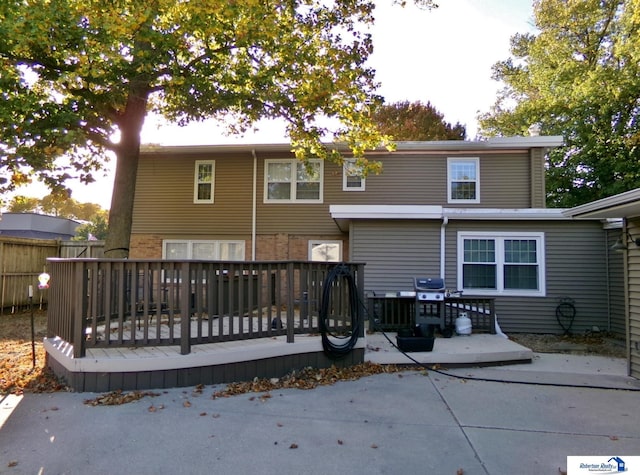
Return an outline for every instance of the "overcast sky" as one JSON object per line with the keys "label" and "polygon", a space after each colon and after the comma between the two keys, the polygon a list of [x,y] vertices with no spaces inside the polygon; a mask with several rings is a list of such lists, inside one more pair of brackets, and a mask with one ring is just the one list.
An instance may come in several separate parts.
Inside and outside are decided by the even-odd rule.
{"label": "overcast sky", "polygon": [[[474,139],[477,131],[476,115],[480,112],[486,112],[494,102],[499,85],[491,79],[491,67],[495,62],[508,58],[510,37],[516,33],[530,31],[532,27],[532,0],[437,0],[441,7],[432,11],[423,11],[410,4],[404,8],[391,5],[391,0],[381,0],[376,9],[376,24],[372,31],[374,43],[374,52],[370,59],[370,66],[376,70],[381,87],[379,91],[388,103],[402,101],[428,101],[443,114],[446,121],[454,124],[458,122],[466,126],[468,139]],[[276,123],[261,124],[259,132],[241,137],[227,137],[211,122],[198,123],[185,128],[163,125],[158,119],[150,117],[146,121],[142,136],[143,143],[155,143],[167,145],[240,143],[279,143],[286,142],[282,126]],[[73,198],[81,202],[95,202],[105,208],[109,208],[113,178],[112,174],[91,185],[73,185]],[[32,186],[18,191],[20,195],[39,196],[46,194],[42,187]]]}

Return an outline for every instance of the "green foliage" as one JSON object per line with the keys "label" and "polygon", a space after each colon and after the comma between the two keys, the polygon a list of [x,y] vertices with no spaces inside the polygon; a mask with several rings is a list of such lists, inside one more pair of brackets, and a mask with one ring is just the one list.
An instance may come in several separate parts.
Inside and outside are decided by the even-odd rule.
{"label": "green foliage", "polygon": [[83,221],[90,221],[94,220],[96,216],[102,216],[106,219],[108,212],[102,209],[99,204],[89,203],[81,203],[70,197],[65,193],[53,193],[40,199],[18,195],[14,196],[8,207],[8,212],[23,213],[32,212],[76,220]]}
{"label": "green foliage", "polygon": [[515,35],[511,43],[512,58],[494,65],[494,78],[504,82],[505,86],[491,111],[480,117],[481,132],[486,136],[525,134],[530,124],[540,124],[542,133],[549,135],[564,135],[564,146],[551,152],[548,157],[547,198],[549,206],[570,207],[640,186],[640,21],[640,0],[537,0],[534,4],[535,21],[540,33]]}
{"label": "green foliage", "polygon": [[454,126],[444,121],[444,116],[430,103],[412,102],[404,101],[381,106],[374,111],[373,120],[384,135],[392,136],[394,140],[405,141],[450,140],[464,140],[466,136],[466,128],[459,123]]}
{"label": "green foliage", "polygon": [[[128,252],[141,127],[150,110],[182,125],[207,118],[223,120],[233,132],[247,131],[258,119],[285,118],[295,155],[303,160],[313,156],[341,161],[337,148],[321,143],[332,138],[347,143],[365,171],[379,171],[379,165],[367,162],[363,151],[382,145],[392,146],[388,137],[381,135],[371,120],[371,110],[381,103],[373,71],[365,65],[373,44],[365,28],[373,22],[373,0],[233,1],[120,0],[114,3],[95,0],[5,0],[0,3],[0,95],[4,107],[0,108],[0,175],[10,178],[0,185],[0,190],[12,189],[37,177],[56,190],[64,189],[64,181],[72,176],[89,183],[112,154],[118,159],[111,210],[109,239],[106,245],[107,257],[125,257]],[[427,8],[434,6],[430,0],[416,0]]]}
{"label": "green foliage", "polygon": [[37,212],[39,207],[40,201],[38,198],[35,198],[23,196],[15,196],[9,204],[8,208],[8,212],[21,213]]}
{"label": "green foliage", "polygon": [[76,234],[71,240],[105,240],[108,235],[108,217],[106,212],[100,212],[93,215],[89,222],[81,225],[76,229]]}

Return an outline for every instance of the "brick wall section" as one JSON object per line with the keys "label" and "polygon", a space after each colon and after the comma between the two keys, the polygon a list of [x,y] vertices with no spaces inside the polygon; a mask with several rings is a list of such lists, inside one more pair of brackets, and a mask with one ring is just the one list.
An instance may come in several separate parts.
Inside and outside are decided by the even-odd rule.
{"label": "brick wall section", "polygon": [[135,259],[162,259],[162,235],[131,234],[130,251],[130,258]]}
{"label": "brick wall section", "polygon": [[[348,241],[340,235],[334,236],[291,235],[284,233],[270,235],[261,235],[257,237],[256,250],[256,260],[269,261],[300,260],[304,261],[308,259],[308,240],[343,240],[343,260],[348,260]],[[162,235],[134,234],[131,236],[130,253],[131,259],[162,259],[162,243],[163,239]],[[251,241],[247,238],[245,252],[246,261],[251,259]]]}

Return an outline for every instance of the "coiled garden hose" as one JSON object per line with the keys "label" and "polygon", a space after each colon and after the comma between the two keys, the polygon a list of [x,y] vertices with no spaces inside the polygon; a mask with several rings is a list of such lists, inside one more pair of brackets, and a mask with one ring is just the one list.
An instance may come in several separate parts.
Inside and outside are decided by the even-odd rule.
{"label": "coiled garden hose", "polygon": [[[340,264],[331,269],[323,284],[323,288],[321,304],[319,312],[319,325],[324,353],[331,359],[337,359],[342,358],[349,354],[355,346],[359,337],[360,331],[360,326],[358,298],[358,291],[354,277],[348,266],[344,264]],[[335,284],[343,280],[347,285],[349,304],[349,310],[351,321],[351,328],[350,335],[346,336],[335,335],[329,331],[328,321],[332,290]],[[335,340],[345,340],[339,343]]]}

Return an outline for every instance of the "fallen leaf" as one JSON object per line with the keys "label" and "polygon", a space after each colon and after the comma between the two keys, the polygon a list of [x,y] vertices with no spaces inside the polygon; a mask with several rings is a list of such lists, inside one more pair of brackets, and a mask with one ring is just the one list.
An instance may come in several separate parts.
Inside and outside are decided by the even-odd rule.
{"label": "fallen leaf", "polygon": [[618,436],[609,436],[610,440],[615,441],[619,440]]}
{"label": "fallen leaf", "polygon": [[344,443],[342,440],[338,439],[338,445],[343,445]]}
{"label": "fallen leaf", "polygon": [[292,443],[289,448],[292,449],[297,449],[298,447],[298,445],[294,443]]}
{"label": "fallen leaf", "polygon": [[198,415],[202,416],[206,416],[208,414],[205,412],[203,412]]}
{"label": "fallen leaf", "polygon": [[283,424],[278,422],[277,425],[277,427],[283,427]]}
{"label": "fallen leaf", "polygon": [[191,403],[187,400],[188,401],[184,401],[183,406],[189,408],[187,407],[191,407]]}
{"label": "fallen leaf", "polygon": [[[368,362],[344,368],[331,367],[319,369],[308,367],[298,371],[294,371],[281,378],[260,379],[256,378],[249,382],[229,383],[224,390],[217,391],[212,395],[212,399],[223,397],[228,397],[251,392],[267,392],[275,389],[288,388],[302,389],[306,390],[315,388],[321,385],[330,385],[340,381],[350,381],[375,374],[388,373],[397,373],[406,369],[393,365],[381,365]],[[255,397],[249,398],[252,402]]]}
{"label": "fallen leaf", "polygon": [[375,444],[371,444],[371,448],[376,449],[379,447]]}
{"label": "fallen leaf", "polygon": [[562,475],[567,475],[567,471],[565,471],[560,468],[558,468],[559,474]]}
{"label": "fallen leaf", "polygon": [[151,405],[148,409],[149,412],[156,412],[157,408],[155,406]]}
{"label": "fallen leaf", "polygon": [[15,461],[11,461],[8,463],[8,467],[14,467],[18,465],[18,461],[17,461],[13,460]]}
{"label": "fallen leaf", "polygon": [[456,471],[456,475],[464,475],[464,470],[461,468]]}

